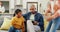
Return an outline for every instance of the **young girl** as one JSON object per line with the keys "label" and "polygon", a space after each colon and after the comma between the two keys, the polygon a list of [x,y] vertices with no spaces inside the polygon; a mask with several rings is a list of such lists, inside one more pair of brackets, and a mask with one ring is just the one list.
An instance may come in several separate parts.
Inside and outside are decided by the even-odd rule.
{"label": "young girl", "polygon": [[9,32],[24,32],[24,18],[23,18],[21,10],[17,9],[15,12],[15,16],[13,17],[11,22],[12,26],[10,27]]}

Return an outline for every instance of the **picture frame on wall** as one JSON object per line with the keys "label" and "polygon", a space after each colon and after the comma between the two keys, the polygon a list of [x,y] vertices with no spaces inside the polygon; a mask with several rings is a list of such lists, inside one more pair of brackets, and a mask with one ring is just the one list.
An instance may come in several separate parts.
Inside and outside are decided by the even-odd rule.
{"label": "picture frame on wall", "polygon": [[30,9],[31,5],[35,5],[36,11],[38,11],[38,2],[27,2],[27,7],[26,5],[27,9],[27,12],[30,12]]}
{"label": "picture frame on wall", "polygon": [[4,8],[4,12],[1,13],[9,13],[9,1],[1,1],[0,2],[2,2],[2,4]]}
{"label": "picture frame on wall", "polygon": [[9,1],[2,1],[5,8],[5,12],[3,13],[9,13]]}

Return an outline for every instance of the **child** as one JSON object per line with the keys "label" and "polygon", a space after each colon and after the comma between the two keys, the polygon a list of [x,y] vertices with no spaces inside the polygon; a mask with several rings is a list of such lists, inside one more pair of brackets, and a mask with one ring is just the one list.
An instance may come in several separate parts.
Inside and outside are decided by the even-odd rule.
{"label": "child", "polygon": [[15,11],[15,16],[13,17],[11,22],[12,26],[10,27],[9,32],[20,32],[20,31],[24,32],[24,19],[22,15],[22,11],[18,9]]}

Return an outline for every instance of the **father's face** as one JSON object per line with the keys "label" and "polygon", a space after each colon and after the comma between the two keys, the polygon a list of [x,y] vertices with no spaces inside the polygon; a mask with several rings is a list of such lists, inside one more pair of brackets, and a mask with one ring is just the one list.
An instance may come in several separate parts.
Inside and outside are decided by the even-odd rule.
{"label": "father's face", "polygon": [[30,10],[33,14],[34,13],[36,9],[34,5],[33,4],[30,8]]}

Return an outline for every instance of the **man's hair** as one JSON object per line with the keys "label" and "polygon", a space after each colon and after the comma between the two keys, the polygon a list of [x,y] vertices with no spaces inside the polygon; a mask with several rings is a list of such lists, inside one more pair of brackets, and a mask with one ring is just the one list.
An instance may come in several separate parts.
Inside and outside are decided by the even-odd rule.
{"label": "man's hair", "polygon": [[[30,7],[30,10],[35,8],[36,9],[35,5],[33,3]],[[33,7],[33,8],[32,9],[32,7]]]}
{"label": "man's hair", "polygon": [[34,3],[33,5],[32,3],[31,7],[35,7]]}

